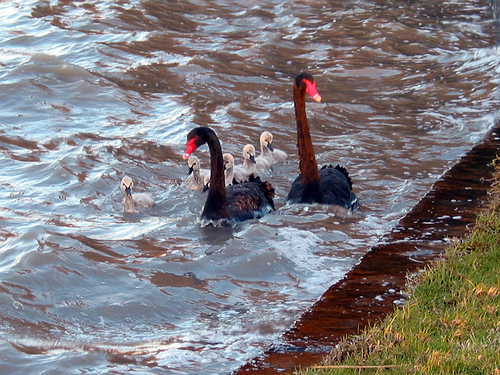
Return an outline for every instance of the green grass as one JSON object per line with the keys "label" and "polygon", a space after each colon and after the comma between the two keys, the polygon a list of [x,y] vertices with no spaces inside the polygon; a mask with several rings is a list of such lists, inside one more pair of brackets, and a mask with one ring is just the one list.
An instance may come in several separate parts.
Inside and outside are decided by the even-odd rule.
{"label": "green grass", "polygon": [[491,190],[492,199],[489,210],[479,215],[473,229],[462,241],[458,241],[448,247],[444,258],[427,267],[425,271],[412,279],[408,291],[411,295],[408,302],[382,322],[359,335],[344,339],[326,359],[322,369],[297,370],[298,374],[394,374],[477,374],[500,375],[500,185],[498,177]]}

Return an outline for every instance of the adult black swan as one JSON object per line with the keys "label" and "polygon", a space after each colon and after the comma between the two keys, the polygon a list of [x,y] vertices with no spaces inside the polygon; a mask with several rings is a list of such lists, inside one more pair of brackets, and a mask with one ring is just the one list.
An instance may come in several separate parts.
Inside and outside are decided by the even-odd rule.
{"label": "adult black swan", "polygon": [[274,209],[274,188],[267,182],[263,182],[252,175],[248,181],[228,186],[226,189],[223,162],[223,157],[220,142],[215,132],[211,129],[207,127],[197,127],[190,131],[187,137],[186,149],[183,158],[186,159],[200,146],[206,143],[208,145],[211,159],[211,168],[210,183],[206,202],[202,212],[201,218],[209,223],[216,224],[220,222],[227,223],[245,220],[260,217]]}
{"label": "adult black swan", "polygon": [[358,207],[358,201],[356,196],[352,191],[352,183],[347,170],[339,165],[335,167],[329,165],[323,166],[319,171],[317,165],[306,114],[306,93],[310,95],[315,101],[320,102],[322,98],[317,91],[316,84],[312,75],[307,73],[301,73],[295,79],[293,87],[293,96],[297,129],[297,144],[299,155],[299,164],[300,174],[293,183],[287,198],[287,202],[294,203],[318,203],[338,205],[353,210]]}

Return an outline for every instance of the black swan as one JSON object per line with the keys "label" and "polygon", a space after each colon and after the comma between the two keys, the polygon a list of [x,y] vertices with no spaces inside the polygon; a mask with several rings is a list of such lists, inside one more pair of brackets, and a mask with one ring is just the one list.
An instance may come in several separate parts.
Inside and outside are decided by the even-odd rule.
{"label": "black swan", "polygon": [[205,205],[202,212],[201,219],[216,224],[217,220],[224,224],[239,221],[260,217],[274,209],[274,188],[267,182],[263,182],[258,178],[251,175],[249,181],[231,185],[226,188],[225,183],[222,152],[219,140],[215,132],[211,129],[207,127],[197,127],[190,131],[187,137],[186,149],[183,158],[186,159],[200,146],[206,143],[208,145],[211,159],[211,171],[210,184]]}
{"label": "black swan", "polygon": [[135,207],[150,208],[154,206],[154,198],[152,194],[148,193],[136,193],[132,194],[132,190],[133,182],[131,178],[127,176],[124,176],[121,181],[120,188],[124,191],[125,195],[123,200],[124,212],[129,213],[135,213]]}
{"label": "black swan", "polygon": [[293,96],[297,129],[297,145],[299,153],[300,165],[299,163],[300,174],[293,183],[287,198],[287,202],[294,203],[318,203],[338,205],[353,210],[358,207],[358,201],[356,196],[352,191],[352,183],[347,170],[339,165],[335,167],[330,165],[324,166],[318,170],[308,124],[306,113],[306,107],[305,103],[306,93],[310,95],[315,101],[320,102],[322,98],[318,93],[314,79],[312,75],[307,73],[301,73],[295,79],[293,87]]}

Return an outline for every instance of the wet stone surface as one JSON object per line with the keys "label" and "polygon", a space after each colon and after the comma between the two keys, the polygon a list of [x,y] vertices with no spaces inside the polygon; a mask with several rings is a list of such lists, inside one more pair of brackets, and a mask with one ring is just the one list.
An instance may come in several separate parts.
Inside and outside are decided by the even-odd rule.
{"label": "wet stone surface", "polygon": [[417,271],[434,259],[441,255],[450,238],[464,236],[468,226],[474,223],[478,212],[485,205],[493,169],[491,163],[500,149],[500,131],[498,122],[496,127],[441,178],[418,204],[403,218],[393,230],[381,239],[346,276],[327,291],[310,310],[306,312],[296,324],[284,334],[281,344],[271,347],[261,356],[251,361],[237,371],[238,375],[250,373],[268,374],[291,373],[297,366],[307,366],[318,362],[337,344],[342,337],[352,334],[383,318],[404,301],[404,295],[400,292],[405,286],[407,275]]}

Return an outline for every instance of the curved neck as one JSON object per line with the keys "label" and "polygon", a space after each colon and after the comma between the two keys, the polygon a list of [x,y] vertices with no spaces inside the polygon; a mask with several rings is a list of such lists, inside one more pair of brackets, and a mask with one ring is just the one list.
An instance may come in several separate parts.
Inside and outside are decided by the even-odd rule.
{"label": "curved neck", "polygon": [[193,180],[196,184],[201,183],[203,182],[201,178],[200,172],[199,169],[194,169],[192,173],[193,179]]}
{"label": "curved neck", "polygon": [[320,177],[316,162],[315,155],[311,138],[306,113],[306,109],[305,98],[306,94],[305,87],[301,89],[294,83],[293,91],[293,95],[297,128],[297,145],[299,153],[299,167],[301,174],[301,180],[305,193],[306,188],[313,191],[308,193],[318,194],[322,194],[320,186]]}
{"label": "curved neck", "polygon": [[210,136],[207,142],[210,151],[211,165],[210,186],[208,192],[207,199],[201,217],[209,220],[213,219],[228,218],[226,193],[222,151],[220,143],[215,133]]}
{"label": "curved neck", "polygon": [[254,173],[257,171],[256,164],[257,163],[253,162],[249,159],[244,159],[243,165],[246,169],[246,173],[249,174]]}
{"label": "curved neck", "polygon": [[234,167],[229,167],[231,168],[227,168],[224,173],[225,175],[225,180],[226,186],[229,185],[233,184],[232,183],[234,173],[233,170]]}
{"label": "curved neck", "polygon": [[262,155],[267,157],[272,156],[272,154],[269,148],[267,148],[269,147],[262,144],[261,145],[261,153]]}
{"label": "curved neck", "polygon": [[131,194],[126,193],[125,195],[124,202],[124,212],[129,213],[133,213],[135,212],[133,199]]}

